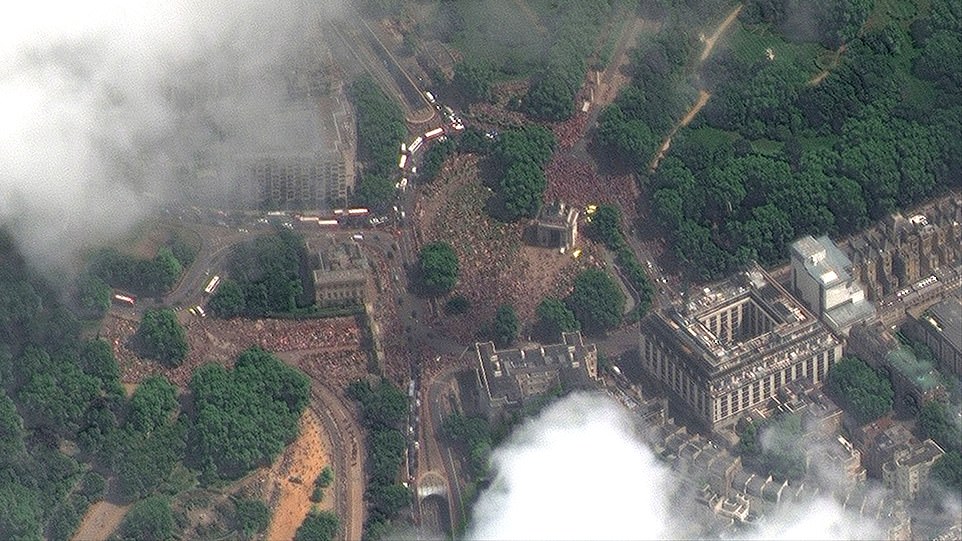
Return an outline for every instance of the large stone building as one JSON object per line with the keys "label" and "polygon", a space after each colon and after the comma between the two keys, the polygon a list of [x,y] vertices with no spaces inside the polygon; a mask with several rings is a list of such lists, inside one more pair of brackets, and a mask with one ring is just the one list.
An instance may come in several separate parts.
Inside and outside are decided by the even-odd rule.
{"label": "large stone building", "polygon": [[309,253],[316,254],[318,261],[313,274],[315,286],[315,301],[318,306],[326,306],[356,304],[363,304],[367,287],[368,264],[358,244],[352,241],[339,242],[332,236],[318,245],[309,242],[307,246]]}
{"label": "large stone building", "polygon": [[585,387],[598,378],[597,367],[597,352],[595,344],[584,344],[580,332],[562,333],[562,343],[544,346],[505,350],[496,350],[493,342],[477,343],[475,347],[477,358],[476,372],[482,411],[491,419],[501,414],[522,406],[539,396],[558,388],[568,389]]}
{"label": "large stone building", "polygon": [[865,285],[869,299],[877,301],[911,286],[931,275],[942,266],[957,266],[962,260],[962,198],[957,193],[916,210],[908,219],[898,212],[853,237],[848,244],[848,253],[852,263],[852,275]]}
{"label": "large stone building", "polygon": [[641,321],[640,354],[643,369],[670,391],[670,396],[684,405],[688,413],[712,429],[732,427],[742,414],[769,400],[782,388],[794,381],[804,379],[818,385],[823,381],[830,367],[840,359],[843,345],[821,322],[760,267],[754,264],[747,269],[690,297],[684,306],[673,306],[650,313]]}
{"label": "large stone building", "polygon": [[865,293],[857,278],[852,276],[852,263],[826,235],[817,239],[806,235],[791,245],[791,288],[807,306],[813,312],[835,331],[846,334],[853,324],[869,319],[875,315],[875,308],[866,298]]}

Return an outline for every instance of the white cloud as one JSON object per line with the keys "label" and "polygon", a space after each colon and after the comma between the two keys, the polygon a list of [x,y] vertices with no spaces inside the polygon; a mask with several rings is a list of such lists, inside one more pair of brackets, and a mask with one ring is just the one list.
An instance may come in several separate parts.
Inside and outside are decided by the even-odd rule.
{"label": "white cloud", "polygon": [[[498,540],[676,539],[700,537],[713,530],[702,510],[695,505],[675,475],[635,434],[630,413],[614,400],[600,394],[574,394],[552,405],[537,417],[523,424],[493,455],[493,464],[497,474],[490,487],[482,493],[473,511],[473,520],[467,539]],[[751,535],[758,539],[862,539],[879,537],[881,531],[872,522],[854,517],[829,498],[821,498],[799,508],[787,508],[767,517]]]}

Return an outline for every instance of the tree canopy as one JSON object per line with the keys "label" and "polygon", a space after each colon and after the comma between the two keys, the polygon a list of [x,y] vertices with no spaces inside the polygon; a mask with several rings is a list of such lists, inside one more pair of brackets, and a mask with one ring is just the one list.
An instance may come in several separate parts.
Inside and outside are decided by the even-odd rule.
{"label": "tree canopy", "polygon": [[840,402],[855,418],[859,423],[863,424],[879,417],[891,410],[893,402],[894,394],[891,384],[888,380],[880,375],[863,361],[854,357],[846,357],[830,368],[828,375],[828,385],[833,394]]}
{"label": "tree canopy", "polygon": [[221,282],[217,290],[208,303],[208,308],[214,316],[224,319],[228,319],[240,316],[244,314],[246,310],[246,303],[244,295],[244,288],[236,281],[229,278],[224,278]]}
{"label": "tree canopy", "polygon": [[171,366],[179,366],[187,354],[189,349],[185,332],[177,320],[175,313],[168,309],[148,309],[144,314],[137,332],[137,337],[141,350],[145,356],[156,359]]}
{"label": "tree canopy", "polygon": [[162,496],[152,496],[135,504],[126,515],[120,527],[119,537],[124,540],[130,540],[134,541],[147,540],[165,541],[174,539],[175,533],[175,524],[169,498]]}
{"label": "tree canopy", "polygon": [[391,99],[386,96],[370,78],[361,78],[350,85],[349,93],[356,111],[358,146],[358,156],[365,166],[365,175],[371,174],[386,178],[396,171],[398,147],[406,134],[406,128],[402,111]]}
{"label": "tree canopy", "polygon": [[519,321],[516,313],[513,307],[507,304],[502,304],[497,310],[493,324],[493,332],[495,340],[499,347],[506,347],[513,343],[517,337],[519,326]]}
{"label": "tree canopy", "polygon": [[368,517],[365,526],[365,537],[376,538],[394,517],[399,509],[407,504],[409,497],[407,489],[397,483],[407,443],[401,430],[408,413],[408,401],[405,394],[385,380],[373,387],[367,380],[358,380],[349,385],[348,394],[360,403],[364,422],[369,431],[367,440],[368,454],[367,472],[369,483],[365,496],[370,504]]}
{"label": "tree canopy", "polygon": [[338,531],[339,523],[337,516],[330,512],[326,511],[315,511],[310,513],[298,529],[294,537],[295,541],[330,541],[334,538]]}
{"label": "tree canopy", "polygon": [[579,330],[580,326],[573,312],[559,299],[552,297],[547,297],[539,303],[536,309],[536,314],[538,318],[538,328],[543,337],[550,339],[556,339],[563,332],[569,332]]}
{"label": "tree canopy", "polygon": [[933,478],[942,483],[945,487],[958,493],[962,492],[962,453],[955,449],[949,449],[943,456],[939,458],[933,466],[931,472]]}
{"label": "tree canopy", "polygon": [[587,269],[576,277],[573,290],[566,299],[566,303],[585,330],[592,333],[600,333],[608,330],[618,325],[621,320],[626,300],[624,294],[612,278],[604,271],[597,269]]}
{"label": "tree canopy", "polygon": [[[243,314],[251,317],[292,312],[298,308],[309,306],[313,301],[313,294],[304,293],[313,291],[313,283],[306,287],[303,280],[308,280],[306,248],[302,237],[290,231],[281,231],[274,235],[259,237],[238,246],[231,255],[228,264],[229,276],[240,285],[243,301]],[[219,311],[222,307],[228,315],[238,313],[241,300],[232,286],[224,290],[225,282],[216,292],[212,301]]]}
{"label": "tree canopy", "polygon": [[456,284],[459,273],[459,263],[457,255],[454,250],[448,243],[438,241],[425,245],[419,253],[419,264],[420,279],[427,291],[433,294],[441,294],[451,290]]}
{"label": "tree canopy", "polygon": [[176,283],[183,271],[183,265],[174,255],[170,247],[161,245],[153,259],[140,259],[124,254],[113,248],[104,248],[94,253],[89,264],[89,272],[111,286],[128,290],[135,293],[145,295],[158,295],[166,292]]}
{"label": "tree canopy", "polygon": [[918,416],[918,424],[923,436],[932,439],[947,451],[951,449],[962,451],[962,431],[958,425],[953,422],[949,407],[941,401],[929,401],[922,406]]}
{"label": "tree canopy", "polygon": [[297,433],[298,420],[309,398],[309,381],[302,373],[282,363],[270,353],[257,348],[245,350],[238,358],[232,371],[215,364],[205,365],[195,371],[190,382],[196,414],[192,424],[189,439],[192,460],[202,467],[211,469],[221,477],[232,478],[242,475],[253,468],[270,462]]}
{"label": "tree canopy", "polygon": [[491,97],[491,87],[496,73],[485,63],[470,59],[455,64],[453,83],[456,89],[469,101],[488,101]]}

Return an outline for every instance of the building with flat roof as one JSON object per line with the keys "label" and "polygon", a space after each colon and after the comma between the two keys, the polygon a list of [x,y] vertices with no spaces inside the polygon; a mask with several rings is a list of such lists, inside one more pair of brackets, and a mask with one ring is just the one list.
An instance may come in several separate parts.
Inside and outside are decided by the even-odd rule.
{"label": "building with flat roof", "polygon": [[841,358],[842,344],[836,336],[757,264],[752,264],[748,269],[692,295],[686,303],[651,312],[641,320],[640,353],[642,368],[669,391],[670,396],[684,406],[687,412],[713,430],[732,427],[743,414],[772,398],[782,388],[794,381],[805,379],[817,386],[823,381],[830,367]]}
{"label": "building with flat roof", "polygon": [[905,328],[913,337],[923,342],[930,348],[945,372],[962,376],[962,296],[951,296],[936,304],[916,318]]}
{"label": "building with flat roof", "polygon": [[829,237],[823,236],[816,239],[810,236],[805,236],[791,244],[791,281],[792,289],[806,305],[836,332],[847,333],[853,324],[869,319],[875,315],[875,308],[867,299],[864,291],[857,278],[852,275],[852,264],[848,257],[841,251]]}
{"label": "building with flat roof", "polygon": [[476,370],[482,411],[491,419],[511,410],[522,407],[532,399],[558,388],[567,389],[587,387],[598,378],[597,365],[597,350],[595,344],[584,344],[580,332],[562,333],[562,343],[558,344],[503,350],[496,350],[493,342],[476,343],[477,366]]}
{"label": "building with flat roof", "polygon": [[315,288],[315,301],[318,306],[326,306],[356,304],[363,304],[367,287],[368,264],[358,244],[353,241],[337,241],[332,235],[318,245],[308,242],[308,252],[317,255],[318,262],[313,273]]}

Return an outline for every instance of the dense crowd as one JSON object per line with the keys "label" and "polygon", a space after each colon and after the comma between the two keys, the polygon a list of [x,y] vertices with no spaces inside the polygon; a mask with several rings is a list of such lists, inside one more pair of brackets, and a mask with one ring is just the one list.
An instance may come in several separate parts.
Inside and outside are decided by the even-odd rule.
{"label": "dense crowd", "polygon": [[548,184],[544,197],[546,201],[562,201],[574,207],[583,209],[588,204],[608,203],[617,205],[626,217],[635,215],[636,202],[638,197],[634,180],[630,174],[603,177],[586,161],[565,153],[555,153],[545,170]]}
{"label": "dense crowd", "polygon": [[142,358],[133,350],[132,340],[138,325],[137,321],[108,316],[104,321],[100,335],[111,344],[121,370],[121,380],[126,383],[138,383],[148,376],[162,373],[177,385],[185,386],[195,368],[207,362],[215,362],[229,366],[240,352],[252,346],[258,346],[268,351],[279,353],[300,351],[321,354],[350,355],[356,353],[364,356],[361,345],[361,330],[357,320],[351,317],[303,320],[249,320],[243,319],[221,320],[210,318],[201,319],[190,317],[184,321],[189,347],[187,356],[179,367],[171,368],[154,361]]}

